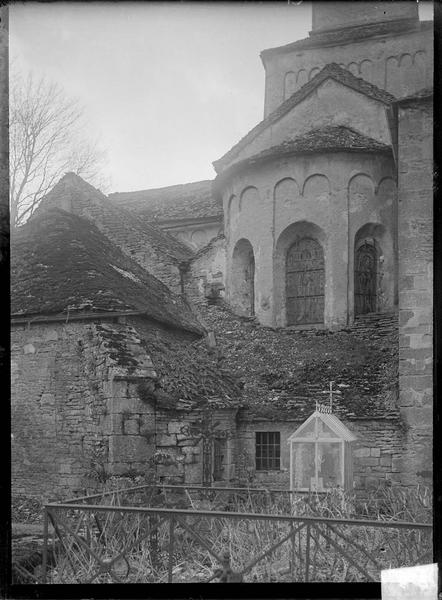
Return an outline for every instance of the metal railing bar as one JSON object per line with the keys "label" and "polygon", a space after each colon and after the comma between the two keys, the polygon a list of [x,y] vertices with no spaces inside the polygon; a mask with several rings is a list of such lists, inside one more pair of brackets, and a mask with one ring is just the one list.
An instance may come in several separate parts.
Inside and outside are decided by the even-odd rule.
{"label": "metal railing bar", "polygon": [[[353,559],[344,549],[321,530],[313,525],[312,524],[312,528],[325,538],[330,544],[340,552],[342,556],[359,571],[370,581],[376,581],[364,568],[357,564]],[[319,540],[311,532],[310,534],[313,538],[319,545]]]}
{"label": "metal railing bar", "polygon": [[239,572],[239,574],[243,575],[249,571],[261,560],[272,553],[275,550],[302,529],[306,525],[302,523],[299,527],[292,531],[291,531],[285,536],[257,557],[250,563]]}
{"label": "metal railing bar", "polygon": [[362,546],[350,538],[346,536],[339,531],[335,529],[332,525],[328,524],[327,527],[336,535],[341,538],[352,546],[356,548],[362,552],[366,557],[374,563],[375,567],[379,569],[381,568],[379,564],[373,556]]}
{"label": "metal railing bar", "polygon": [[304,495],[310,493],[284,489],[250,488],[224,487],[220,486],[207,487],[209,486],[189,485],[159,484],[155,485],[151,484],[144,484],[125,488],[119,488],[115,490],[110,490],[99,493],[72,498],[65,501],[65,502],[70,504],[86,500],[109,496],[117,492],[130,492],[147,488],[154,489],[200,490],[203,491],[222,491],[237,492],[268,493],[272,494],[276,493],[287,494],[295,494]]}
{"label": "metal railing bar", "polygon": [[46,583],[47,571],[48,543],[48,511],[46,506],[44,510],[43,533],[43,544],[42,567],[42,583],[44,584]]}
{"label": "metal railing bar", "polygon": [[[70,559],[70,557],[68,554],[66,548],[65,551],[65,557],[61,564],[62,564],[62,570],[64,570],[67,559],[74,571],[74,566]],[[77,524],[76,523],[75,532],[77,534],[81,527],[84,520],[85,514],[81,514]],[[79,560],[80,564],[84,556],[81,556],[81,560],[77,555],[77,559]],[[86,563],[86,558],[85,561]]]}
{"label": "metal railing bar", "polygon": [[191,536],[195,539],[213,556],[222,564],[223,560],[211,547],[210,544],[203,539],[199,534],[185,523],[185,521],[177,517],[176,520],[187,532],[191,534]]}
{"label": "metal railing bar", "polygon": [[173,579],[173,563],[174,541],[174,534],[175,520],[174,516],[171,516],[169,524],[169,532],[168,565],[168,583],[172,583]]}
{"label": "metal railing bar", "polygon": [[[75,573],[75,568],[71,560],[70,554],[65,544],[62,533],[61,533],[59,528],[54,517],[51,513],[49,509],[48,510],[48,517],[50,520],[54,529],[54,531],[58,537],[60,541],[61,546],[63,549],[66,555],[66,557],[74,573]],[[64,561],[62,564],[64,565]]]}
{"label": "metal railing bar", "polygon": [[310,538],[314,539],[311,533],[311,523],[308,523],[306,529],[307,527],[306,538],[306,552],[305,573],[305,582],[309,582],[309,578],[310,556]]}
{"label": "metal railing bar", "polygon": [[109,573],[112,566],[116,561],[122,558],[126,559],[125,554],[140,544],[141,540],[142,541],[152,534],[153,532],[158,530],[161,524],[165,522],[165,518],[163,518],[158,521],[153,528],[149,528],[149,530],[143,535],[139,537],[133,542],[129,543],[126,547],[123,548],[117,556],[113,557],[110,561],[106,562],[107,569]]}
{"label": "metal railing bar", "polygon": [[387,529],[432,529],[432,525],[423,523],[412,522],[390,521],[386,522],[382,521],[336,519],[325,517],[298,516],[286,515],[277,515],[265,513],[246,513],[225,511],[191,510],[175,508],[171,509],[146,507],[111,507],[104,505],[79,505],[63,503],[57,504],[52,503],[44,505],[49,509],[66,509],[92,511],[102,512],[111,511],[121,512],[122,514],[131,512],[137,513],[167,515],[172,513],[176,515],[198,515],[218,518],[244,519],[295,522],[303,522],[341,524],[352,526],[377,527]]}
{"label": "metal railing bar", "polygon": [[14,570],[16,571],[27,579],[31,579],[33,583],[38,583],[38,578],[32,573],[27,569],[21,565],[17,564],[14,565]]}
{"label": "metal railing bar", "polygon": [[83,538],[76,533],[65,523],[63,523],[62,526],[66,532],[70,533],[79,544],[85,547],[85,548],[89,553],[98,563],[102,565],[104,564],[101,557],[93,550],[92,549]]}

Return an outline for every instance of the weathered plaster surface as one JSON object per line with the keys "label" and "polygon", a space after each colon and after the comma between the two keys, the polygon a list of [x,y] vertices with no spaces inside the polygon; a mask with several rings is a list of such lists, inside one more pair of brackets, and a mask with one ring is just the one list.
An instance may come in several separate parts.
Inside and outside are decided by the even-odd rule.
{"label": "weathered plaster surface", "polygon": [[314,232],[324,249],[326,281],[324,322],[328,327],[341,326],[352,320],[354,313],[353,256],[356,238],[364,233],[363,227],[371,224],[375,226],[368,230],[368,235],[377,236],[383,253],[382,304],[380,311],[390,310],[395,306],[396,194],[392,159],[369,154],[336,153],[302,156],[294,156],[275,160],[256,168],[252,168],[232,178],[224,192],[224,208],[227,222],[226,297],[229,302],[235,288],[233,280],[234,264],[233,252],[238,241],[244,239],[249,241],[253,249],[255,260],[255,313],[262,324],[285,326],[285,255],[290,244],[304,231]]}

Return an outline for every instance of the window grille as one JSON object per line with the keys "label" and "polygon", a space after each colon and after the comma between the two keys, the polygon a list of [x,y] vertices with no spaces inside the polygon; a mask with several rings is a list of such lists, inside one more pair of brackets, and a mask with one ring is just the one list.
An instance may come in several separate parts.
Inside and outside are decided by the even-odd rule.
{"label": "window grille", "polygon": [[256,470],[280,470],[280,432],[256,432]]}

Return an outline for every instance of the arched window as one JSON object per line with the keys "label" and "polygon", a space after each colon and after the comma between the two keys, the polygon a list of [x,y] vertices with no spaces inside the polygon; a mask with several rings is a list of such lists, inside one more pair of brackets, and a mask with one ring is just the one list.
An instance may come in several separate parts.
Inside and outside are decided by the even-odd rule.
{"label": "arched window", "polygon": [[376,312],[377,306],[377,270],[378,254],[374,240],[365,240],[357,247],[355,257],[355,315],[365,314],[367,313]]}
{"label": "arched window", "polygon": [[319,242],[312,238],[305,237],[298,240],[288,248],[286,263],[286,303],[287,325],[299,325],[324,323],[324,282],[325,278],[323,249]]}

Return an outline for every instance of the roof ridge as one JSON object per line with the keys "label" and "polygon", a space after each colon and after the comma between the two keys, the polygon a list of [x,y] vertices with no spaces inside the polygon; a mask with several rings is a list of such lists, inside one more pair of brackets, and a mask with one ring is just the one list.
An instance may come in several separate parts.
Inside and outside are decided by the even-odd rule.
{"label": "roof ridge", "polygon": [[149,188],[138,190],[118,192],[112,192],[107,195],[108,197],[113,196],[123,195],[130,194],[130,195],[135,194],[142,194],[148,192],[156,192],[161,191],[170,190],[174,188],[182,188],[194,186],[198,184],[210,183],[214,180],[210,179],[206,179],[204,180],[200,180],[193,182],[181,183],[158,187],[153,188]]}
{"label": "roof ridge", "polygon": [[271,113],[261,121],[244,136],[227,152],[219,159],[212,163],[218,174],[220,166],[221,168],[229,158],[234,158],[239,151],[269,126],[280,119],[305,98],[318,86],[328,78],[332,78],[344,85],[353,89],[358,92],[384,103],[389,104],[397,100],[393,95],[362,78],[356,76],[336,63],[332,62],[327,64],[309,81],[296,91],[288,98],[283,102]]}
{"label": "roof ridge", "polygon": [[[36,209],[35,214],[48,210],[52,206],[64,206],[68,205],[68,209],[72,214],[83,213],[83,204],[87,201],[88,205],[97,207],[106,221],[106,215],[115,219],[123,213],[128,222],[128,227],[134,227],[142,235],[149,236],[151,245],[175,261],[180,261],[193,255],[193,251],[182,242],[175,238],[153,223],[147,223],[136,214],[123,206],[117,206],[109,197],[79,176],[72,172],[65,174],[45,196]],[[91,217],[89,220],[95,223],[95,218]],[[78,212],[73,204],[77,202]]]}

